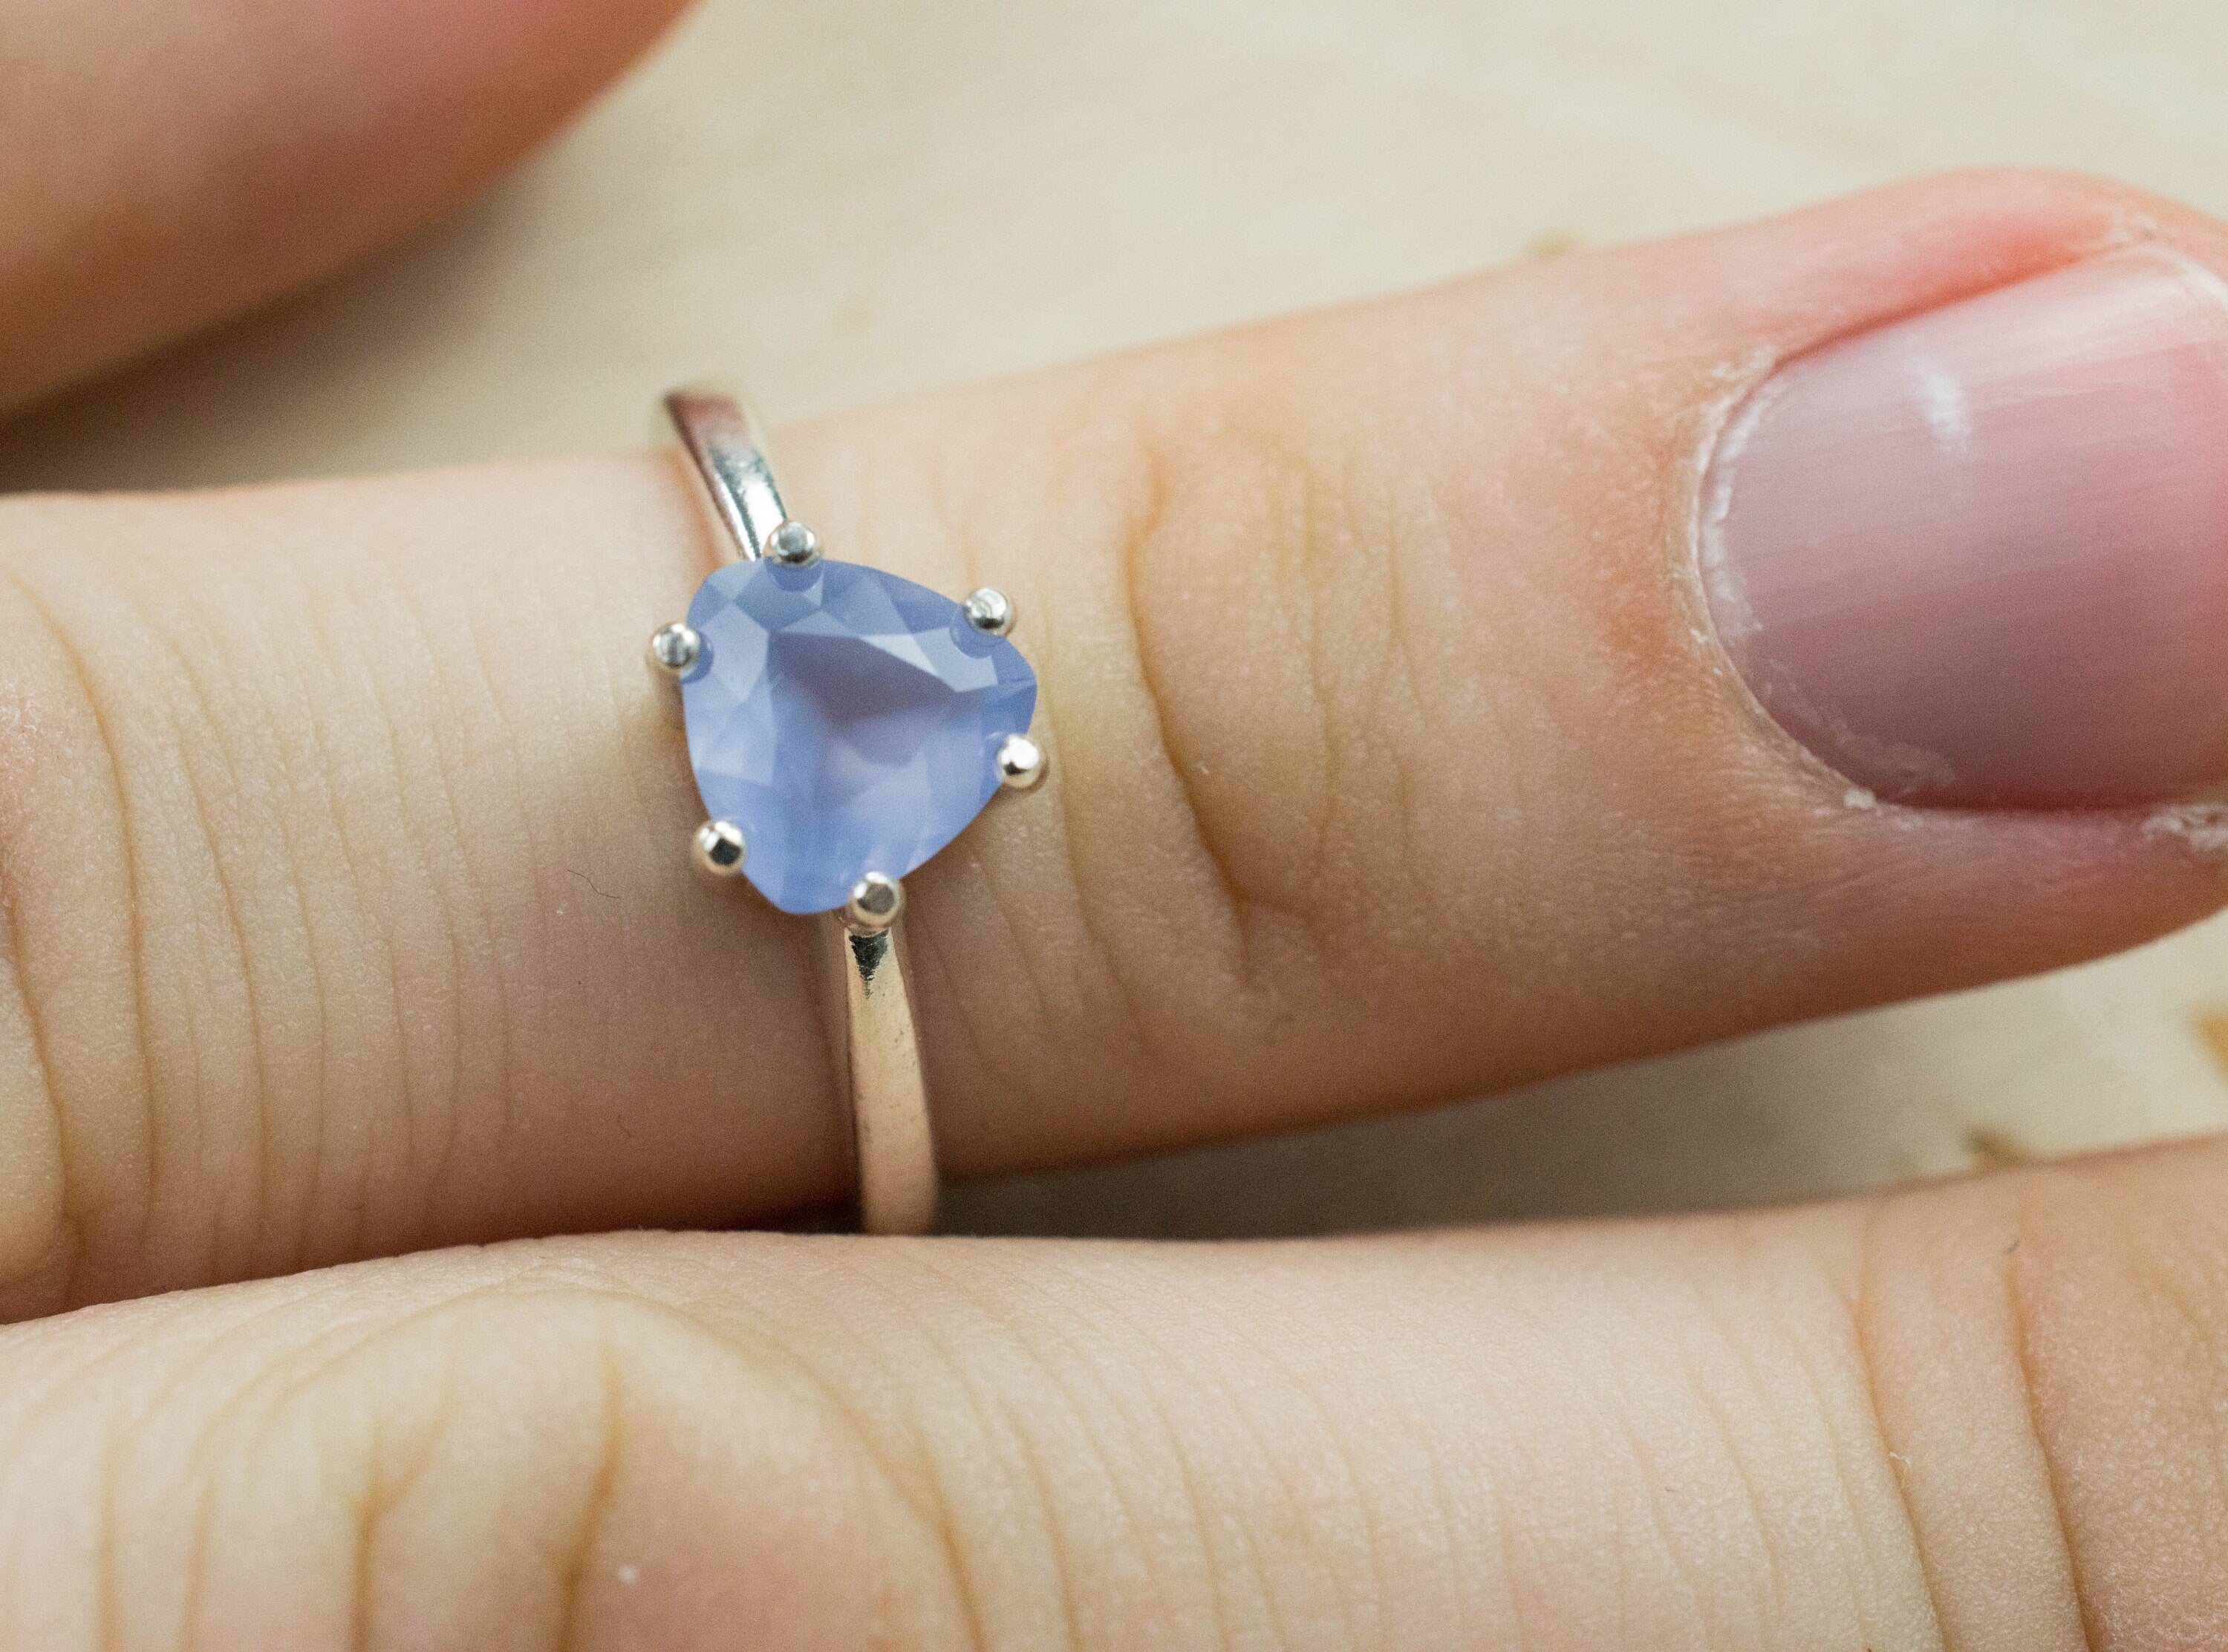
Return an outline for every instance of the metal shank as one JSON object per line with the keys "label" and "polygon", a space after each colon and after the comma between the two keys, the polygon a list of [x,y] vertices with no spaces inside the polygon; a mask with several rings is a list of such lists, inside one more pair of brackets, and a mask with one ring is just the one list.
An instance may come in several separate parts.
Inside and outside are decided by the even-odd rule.
{"label": "metal shank", "polygon": [[[900,923],[874,934],[854,934],[840,912],[822,915],[823,948],[835,966],[835,1059],[851,1110],[861,1227],[869,1234],[926,1233],[935,1225],[938,1171]],[[726,532],[722,558],[756,559],[765,553],[766,539],[786,519],[763,442],[747,412],[733,399],[705,392],[676,391],[665,404]]]}
{"label": "metal shank", "polygon": [[785,519],[762,435],[748,409],[733,398],[702,391],[682,390],[668,394],[665,405],[707,492],[714,515],[725,531],[726,543],[720,547],[722,559],[757,559],[765,553],[766,540]]}
{"label": "metal shank", "polygon": [[935,1225],[938,1190],[931,1125],[900,925],[870,934],[853,933],[833,914],[823,919],[829,944],[837,948],[845,1035],[840,1056],[851,1097],[861,1228],[869,1234],[928,1233]]}

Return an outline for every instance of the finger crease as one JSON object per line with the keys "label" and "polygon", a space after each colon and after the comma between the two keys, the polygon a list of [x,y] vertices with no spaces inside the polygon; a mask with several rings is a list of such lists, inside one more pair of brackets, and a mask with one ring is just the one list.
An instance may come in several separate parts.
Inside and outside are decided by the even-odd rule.
{"label": "finger crease", "polygon": [[[12,567],[0,564],[0,573],[48,636],[61,658],[92,723],[115,813],[117,848],[124,877],[132,1024],[125,1047],[134,1054],[146,1152],[145,1195],[140,1209],[133,1214],[132,1247],[143,1243],[152,1220],[156,1189],[160,1186],[160,1119],[146,1040],[149,1016],[144,929],[139,921],[142,875],[132,817],[115,733],[77,642],[29,579]],[[84,1252],[83,1218],[69,1187],[69,1114],[49,1068],[47,1088],[53,1100],[63,1158],[65,1210],[71,1215],[73,1241],[63,1261],[58,1292],[62,1299],[70,1300]]]}
{"label": "finger crease", "polygon": [[1998,1262],[2025,1426],[2040,1461],[2052,1521],[2086,1643],[2095,1648],[2106,1644],[2095,1607],[2084,1585],[2058,1453],[2054,1451],[2039,1410],[2039,1382],[2031,1319],[2018,1278],[2016,1244]]}
{"label": "finger crease", "polygon": [[1903,1466],[1891,1440],[1880,1399],[1877,1356],[1866,1330],[1874,1250],[1874,1232],[1887,1207],[1874,1202],[1863,1210],[1856,1248],[1856,1278],[1847,1307],[1848,1328],[1873,1439],[1882,1455],[1884,1471],[1894,1494],[1901,1525],[1917,1572],[1927,1615],[1937,1645],[1950,1652],[1938,1585],[1927,1546],[1921,1538],[1918,1515],[1905,1481]]}

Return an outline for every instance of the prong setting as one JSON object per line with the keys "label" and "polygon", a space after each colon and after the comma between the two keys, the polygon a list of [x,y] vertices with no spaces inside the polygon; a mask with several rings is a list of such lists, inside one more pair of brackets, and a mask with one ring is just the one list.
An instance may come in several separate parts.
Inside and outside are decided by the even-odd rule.
{"label": "prong setting", "polygon": [[962,608],[969,624],[978,631],[1003,637],[1010,633],[1017,617],[1014,604],[1005,593],[988,586],[975,590],[964,602]]}
{"label": "prong setting", "polygon": [[702,657],[702,641],[699,633],[684,622],[675,622],[660,628],[649,641],[648,657],[652,668],[663,676],[676,679],[687,674]]}
{"label": "prong setting", "polygon": [[808,567],[820,559],[821,552],[816,533],[803,522],[792,519],[784,520],[768,534],[765,543],[765,555],[783,565],[797,568]]}
{"label": "prong setting", "polygon": [[695,860],[701,871],[715,877],[732,878],[744,871],[747,851],[743,834],[736,826],[726,820],[710,820],[699,827],[694,837],[692,847]]}
{"label": "prong setting", "polygon": [[1043,779],[1047,762],[1042,749],[1025,735],[1016,734],[1008,737],[1000,745],[996,760],[1002,786],[1011,790],[1023,792],[1034,789]]}
{"label": "prong setting", "polygon": [[869,872],[855,884],[842,914],[845,928],[855,935],[875,935],[891,928],[902,915],[905,903],[904,890],[900,881],[878,872]]}

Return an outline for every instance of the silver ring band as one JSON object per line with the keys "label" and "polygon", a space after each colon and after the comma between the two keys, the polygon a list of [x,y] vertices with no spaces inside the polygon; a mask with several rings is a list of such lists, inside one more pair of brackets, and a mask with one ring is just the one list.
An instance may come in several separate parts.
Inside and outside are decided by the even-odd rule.
{"label": "silver ring band", "polygon": [[[832,1053],[840,1083],[849,1101],[861,1228],[872,1234],[919,1234],[934,1228],[938,1200],[938,1170],[902,932],[901,906],[884,915],[826,913],[816,920],[824,929],[824,953],[832,966]],[[746,408],[734,398],[682,390],[666,397],[665,406],[709,498],[722,563],[766,557],[778,531],[788,524],[763,437]],[[901,892],[890,882],[890,900],[901,903]]]}

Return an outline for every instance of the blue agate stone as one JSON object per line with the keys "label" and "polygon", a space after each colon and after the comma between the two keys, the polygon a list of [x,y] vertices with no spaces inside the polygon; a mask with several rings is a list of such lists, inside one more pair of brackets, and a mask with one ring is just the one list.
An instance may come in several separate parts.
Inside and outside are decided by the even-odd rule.
{"label": "blue agate stone", "polygon": [[780,910],[803,914],[841,908],[866,872],[905,877],[957,836],[1001,788],[996,754],[1008,737],[1028,731],[1036,699],[1036,675],[1011,641],[971,627],[959,604],[921,585],[868,567],[822,558],[801,568],[766,558],[724,565],[703,582],[687,614],[703,650],[681,686],[690,760],[708,817],[735,823],[746,840],[745,876]]}

